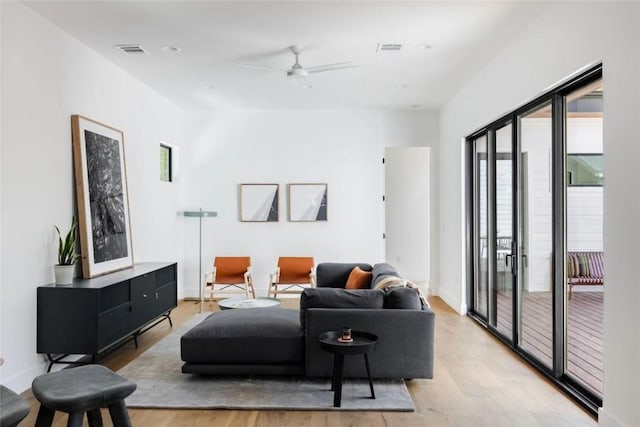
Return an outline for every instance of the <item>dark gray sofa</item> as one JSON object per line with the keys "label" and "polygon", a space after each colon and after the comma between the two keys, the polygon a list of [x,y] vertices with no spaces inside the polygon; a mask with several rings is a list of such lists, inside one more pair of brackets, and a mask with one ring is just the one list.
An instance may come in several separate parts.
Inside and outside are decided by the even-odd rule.
{"label": "dark gray sofa", "polygon": [[[251,374],[282,375],[304,375],[314,377],[330,377],[332,368],[332,355],[320,349],[317,337],[323,332],[347,327],[372,333],[378,336],[378,344],[375,352],[370,355],[372,375],[377,378],[433,378],[435,316],[431,309],[423,306],[412,289],[402,288],[385,291],[377,289],[343,290],[350,273],[356,265],[366,271],[372,271],[372,287],[382,278],[399,274],[389,264],[376,264],[322,263],[316,268],[317,288],[305,290],[301,296],[300,311],[276,308],[241,310],[227,310],[214,313],[183,336],[181,340],[181,354],[184,362],[183,373],[246,375]],[[344,375],[348,377],[367,377],[361,358],[348,356],[345,360]]]}

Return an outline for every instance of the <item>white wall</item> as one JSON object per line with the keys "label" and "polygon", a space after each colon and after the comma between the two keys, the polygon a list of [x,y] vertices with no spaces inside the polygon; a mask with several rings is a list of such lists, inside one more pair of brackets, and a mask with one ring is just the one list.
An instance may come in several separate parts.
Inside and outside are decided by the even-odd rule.
{"label": "white wall", "polygon": [[[370,110],[277,110],[273,111],[237,111],[193,113],[189,136],[190,152],[183,157],[185,184],[184,209],[216,210],[219,217],[203,219],[203,271],[208,271],[215,255],[248,255],[252,257],[255,284],[259,294],[266,295],[268,275],[276,265],[278,256],[313,255],[317,263],[329,261],[359,261],[373,263],[385,260],[383,236],[384,206],[381,199],[384,189],[384,171],[382,160],[385,146],[437,145],[437,115],[430,112],[390,112]],[[238,186],[242,183],[280,183],[280,221],[276,223],[243,223],[238,221]],[[328,222],[294,223],[287,221],[287,183],[328,183]],[[198,296],[198,220],[185,218],[185,296]]]}
{"label": "white wall", "polygon": [[550,178],[551,146],[552,131],[550,118],[527,118],[522,121],[521,143],[523,153],[526,153],[527,165],[527,214],[528,218],[526,243],[528,254],[528,267],[524,270],[525,278],[525,288],[529,291],[550,291],[552,282],[552,265],[551,261],[552,245],[552,195]]}
{"label": "white wall", "polygon": [[567,190],[567,251],[603,251],[603,224],[604,220],[603,215],[603,187],[569,187]]}
{"label": "white wall", "polygon": [[[603,187],[567,187],[567,251],[603,251]],[[567,123],[567,153],[603,153],[603,118],[568,118]]]}
{"label": "white wall", "polygon": [[640,108],[640,4],[617,2],[559,2],[552,5],[518,38],[483,69],[441,110],[440,131],[441,232],[440,247],[441,257],[440,294],[451,306],[462,311],[466,309],[464,258],[464,197],[463,138],[474,130],[519,105],[551,85],[586,65],[602,60],[604,67],[604,143],[606,182],[604,201],[604,247],[607,279],[604,322],[605,332],[604,406],[600,413],[599,423],[603,426],[632,426],[640,423],[640,365],[640,324],[637,320],[637,308],[640,303],[640,273],[636,267],[640,246],[640,182],[637,172],[640,164]]}
{"label": "white wall", "polygon": [[0,369],[0,382],[20,392],[29,387],[33,377],[45,371],[44,356],[36,354],[36,287],[53,281],[52,265],[56,262],[56,245],[54,223],[67,229],[75,210],[75,200],[70,128],[70,115],[81,114],[124,131],[134,256],[136,261],[181,261],[181,243],[182,225],[175,215],[180,204],[180,182],[169,184],[159,182],[159,142],[166,141],[179,146],[183,139],[183,112],[159,95],[20,4],[1,1],[2,85],[1,174],[2,232],[0,354],[6,361]]}

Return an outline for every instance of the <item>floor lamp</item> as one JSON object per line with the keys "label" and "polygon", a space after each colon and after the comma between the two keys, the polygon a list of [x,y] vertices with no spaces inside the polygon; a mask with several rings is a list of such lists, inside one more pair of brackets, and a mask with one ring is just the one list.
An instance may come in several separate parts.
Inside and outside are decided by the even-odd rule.
{"label": "floor lamp", "polygon": [[[203,280],[202,273],[202,266],[201,262],[202,256],[202,218],[209,217],[217,217],[217,211],[203,211],[201,208],[197,211],[184,211],[182,216],[189,217],[197,217],[199,220],[199,280]],[[202,294],[203,290],[202,283],[199,283],[199,298],[198,303],[202,302]]]}

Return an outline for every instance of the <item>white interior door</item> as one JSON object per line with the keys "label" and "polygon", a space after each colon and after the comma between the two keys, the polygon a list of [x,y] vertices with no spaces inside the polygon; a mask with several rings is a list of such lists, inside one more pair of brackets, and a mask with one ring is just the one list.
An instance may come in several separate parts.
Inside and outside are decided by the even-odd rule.
{"label": "white interior door", "polygon": [[418,281],[430,281],[430,147],[386,147],[385,152],[385,212],[386,260],[395,266],[402,276],[409,280]]}

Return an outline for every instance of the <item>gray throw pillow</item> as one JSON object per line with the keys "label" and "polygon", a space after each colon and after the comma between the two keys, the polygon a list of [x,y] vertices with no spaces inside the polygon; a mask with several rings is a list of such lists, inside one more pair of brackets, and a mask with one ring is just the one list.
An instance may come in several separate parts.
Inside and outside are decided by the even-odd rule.
{"label": "gray throw pillow", "polygon": [[306,327],[306,310],[310,308],[334,308],[367,309],[382,309],[384,305],[384,291],[377,289],[367,289],[349,290],[333,288],[307,288],[302,293],[300,301],[300,323],[303,329]]}
{"label": "gray throw pillow", "polygon": [[423,307],[417,292],[414,289],[406,287],[396,287],[388,289],[385,293],[384,304],[384,309],[406,309],[419,310]]}

